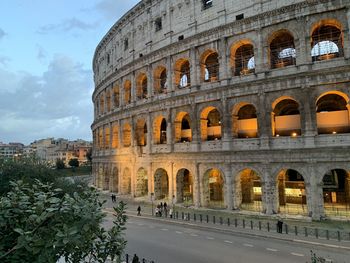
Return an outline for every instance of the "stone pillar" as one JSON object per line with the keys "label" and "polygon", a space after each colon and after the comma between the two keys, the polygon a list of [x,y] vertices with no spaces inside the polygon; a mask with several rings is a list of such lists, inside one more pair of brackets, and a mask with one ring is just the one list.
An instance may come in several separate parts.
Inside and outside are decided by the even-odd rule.
{"label": "stone pillar", "polygon": [[259,36],[258,37],[256,45],[256,47],[254,47],[255,69],[255,73],[259,73],[267,71],[270,69],[268,58],[267,53],[268,55],[268,50],[269,48],[268,43],[265,43],[264,38],[265,35],[261,30],[255,33]]}
{"label": "stone pillar", "polygon": [[172,122],[173,124],[172,119],[171,110],[169,109],[167,113],[167,127],[166,129],[167,143],[171,148],[172,150],[173,146],[173,132],[172,125],[173,127]]}
{"label": "stone pillar", "polygon": [[[154,193],[154,181],[153,183],[154,177],[152,173],[152,163],[149,163],[147,167],[148,183],[148,196],[150,201],[152,201],[151,198],[151,193]],[[154,199],[154,196],[153,197]]]}
{"label": "stone pillar", "polygon": [[167,67],[167,92],[171,92],[174,91],[175,85],[173,83],[173,66],[172,57],[170,56],[167,57],[167,63],[166,61]]}
{"label": "stone pillar", "polygon": [[233,199],[233,209],[239,209],[241,205],[242,201],[242,195],[241,182],[241,178],[235,171],[233,175],[232,176],[232,181]]}
{"label": "stone pillar", "polygon": [[102,128],[102,143],[103,141],[102,149],[105,150],[106,148],[106,137],[105,133],[106,129],[105,131],[105,125],[103,125]]}
{"label": "stone pillar", "polygon": [[200,176],[199,163],[195,163],[195,173],[194,190],[194,204],[196,208],[199,208],[201,205],[201,195],[200,190],[201,192],[200,184],[201,178]]}
{"label": "stone pillar", "polygon": [[[176,187],[176,184],[174,182],[174,164],[172,161],[170,164],[169,183],[168,200],[170,203],[172,200],[172,198],[174,194],[174,187]],[[176,190],[175,191],[176,193]]]}
{"label": "stone pillar", "polygon": [[222,101],[223,117],[221,123],[222,130],[222,134],[223,150],[228,150],[232,147],[230,147],[231,137],[231,127],[230,123],[231,115],[229,110],[228,109],[227,101],[226,98],[223,98]]}
{"label": "stone pillar", "polygon": [[118,124],[118,144],[120,148],[123,148],[124,146],[123,141],[122,137],[123,139],[123,132],[122,123],[119,119]]}
{"label": "stone pillar", "polygon": [[146,144],[148,154],[152,153],[151,152],[153,142],[152,141],[152,137],[153,129],[151,119],[151,115],[149,114],[151,113],[147,114],[147,120],[146,118],[147,128],[147,146]]}
{"label": "stone pillar", "polygon": [[302,134],[303,135],[305,139],[305,144],[304,142],[305,147],[312,148],[314,147],[314,136],[317,135],[316,111],[316,106],[311,102],[311,98],[308,94],[309,91],[308,86],[304,87],[302,87],[302,95],[303,93],[302,100],[302,105],[300,105],[301,124]]}
{"label": "stone pillar", "polygon": [[310,182],[305,182],[305,188],[307,204],[308,214],[313,220],[318,220],[322,219],[325,215],[324,210],[323,185],[323,182],[318,179],[317,169],[315,168],[319,165],[316,163],[312,163],[309,167],[308,171],[311,176],[310,177]]}
{"label": "stone pillar", "polygon": [[274,176],[271,172],[271,168],[267,167],[263,170],[265,171],[265,176],[266,180],[262,189],[262,197],[263,201],[265,204],[266,212],[264,212],[268,215],[270,215],[278,213],[279,201],[278,196],[278,192],[277,183]]}
{"label": "stone pillar", "polygon": [[199,85],[200,81],[199,80],[198,72],[197,57],[197,51],[195,47],[194,47],[190,49],[190,73],[191,83],[191,87],[195,87],[195,86]]}
{"label": "stone pillar", "polygon": [[108,146],[111,151],[113,149],[112,145],[113,141],[113,123],[111,122],[110,121],[109,126],[110,133],[109,135],[110,139],[109,137],[109,146]]}
{"label": "stone pillar", "polygon": [[151,65],[150,64],[147,68],[147,98],[150,98],[153,94],[154,79],[153,78],[153,69]]}
{"label": "stone pillar", "polygon": [[221,81],[226,80],[227,82],[228,76],[228,59],[230,54],[227,54],[227,39],[224,37],[219,40],[218,44],[219,51],[218,49],[219,57],[219,80]]}
{"label": "stone pillar", "polygon": [[225,175],[226,187],[226,194],[225,196],[227,208],[229,211],[233,209],[233,194],[232,177],[232,173],[231,169],[230,164],[225,164],[224,171]]}
{"label": "stone pillar", "polygon": [[259,102],[257,115],[258,123],[258,132],[260,139],[260,145],[261,149],[268,149],[269,147],[269,137],[270,137],[272,133],[271,128],[271,106],[266,104],[266,97],[264,92],[258,94],[259,98]]}
{"label": "stone pillar", "polygon": [[132,103],[136,101],[137,100],[136,91],[137,89],[136,85],[135,72],[133,72],[130,80],[131,82],[131,99],[130,103]]}
{"label": "stone pillar", "polygon": [[296,65],[299,66],[307,64],[312,63],[311,53],[311,49],[310,46],[311,40],[308,31],[310,30],[304,26],[307,22],[305,18],[306,17],[298,17],[297,19],[297,23],[299,27],[299,32],[298,39],[295,40],[296,54]]}

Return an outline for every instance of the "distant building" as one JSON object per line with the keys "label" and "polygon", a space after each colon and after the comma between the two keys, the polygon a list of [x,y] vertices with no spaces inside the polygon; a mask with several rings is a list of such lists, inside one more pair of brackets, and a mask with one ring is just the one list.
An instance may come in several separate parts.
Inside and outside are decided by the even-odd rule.
{"label": "distant building", "polygon": [[7,144],[0,142],[0,157],[7,158],[14,158],[22,155],[24,147],[25,146],[21,143],[17,143],[11,142],[8,144]]}

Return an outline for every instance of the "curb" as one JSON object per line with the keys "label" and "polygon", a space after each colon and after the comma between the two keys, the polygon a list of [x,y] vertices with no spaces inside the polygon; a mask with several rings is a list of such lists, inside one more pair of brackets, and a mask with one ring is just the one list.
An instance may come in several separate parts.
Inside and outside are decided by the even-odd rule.
{"label": "curb", "polygon": [[[215,227],[208,225],[201,225],[180,221],[171,220],[169,221],[164,219],[156,218],[148,216],[139,216],[132,214],[126,213],[128,217],[146,219],[146,220],[155,221],[176,225],[180,225],[203,230],[208,229],[220,233],[227,233],[229,232],[241,236],[249,236],[263,238],[267,238],[265,239],[271,238],[287,242],[302,243],[315,246],[326,247],[336,249],[344,249],[350,251],[350,247],[323,243],[299,239],[283,237],[278,237],[273,235],[269,235],[262,233],[253,233],[230,229],[224,229]],[[109,214],[113,214],[113,212],[106,209],[103,210]]]}

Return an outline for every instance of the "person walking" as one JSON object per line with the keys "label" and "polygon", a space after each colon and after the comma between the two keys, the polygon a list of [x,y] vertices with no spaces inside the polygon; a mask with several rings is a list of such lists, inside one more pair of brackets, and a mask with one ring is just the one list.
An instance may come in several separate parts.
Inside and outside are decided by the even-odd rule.
{"label": "person walking", "polygon": [[280,219],[278,219],[277,224],[277,231],[278,233],[282,233],[283,221]]}
{"label": "person walking", "polygon": [[132,263],[140,263],[139,260],[138,256],[135,254],[134,255],[132,261]]}
{"label": "person walking", "polygon": [[174,217],[173,216],[173,210],[174,209],[170,208],[169,213],[170,218]]}
{"label": "person walking", "polygon": [[141,216],[141,209],[140,204],[137,209],[137,215],[140,216]]}

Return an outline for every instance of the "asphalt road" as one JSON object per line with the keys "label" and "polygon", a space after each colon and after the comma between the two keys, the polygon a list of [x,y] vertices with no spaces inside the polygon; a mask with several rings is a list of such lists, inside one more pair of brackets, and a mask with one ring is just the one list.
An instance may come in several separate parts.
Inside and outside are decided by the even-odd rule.
{"label": "asphalt road", "polygon": [[126,237],[128,242],[126,252],[132,255],[135,253],[141,258],[152,260],[156,263],[239,263],[257,262],[262,263],[282,262],[285,263],[301,263],[311,262],[310,250],[312,250],[319,256],[326,258],[326,262],[350,263],[350,251],[331,247],[320,247],[310,244],[284,241],[272,238],[262,238],[253,236],[228,233],[221,233],[210,230],[202,230],[180,225],[176,225],[138,217],[130,217],[127,224]]}

